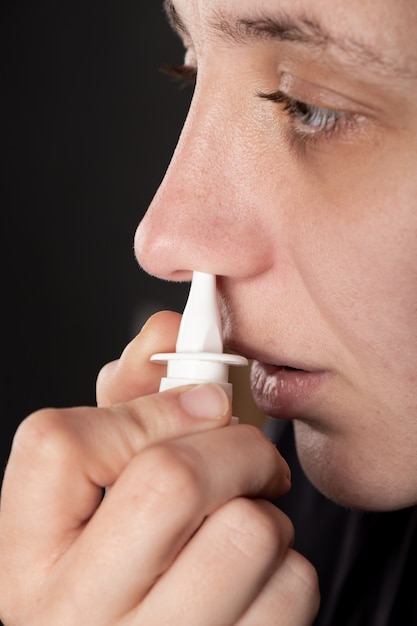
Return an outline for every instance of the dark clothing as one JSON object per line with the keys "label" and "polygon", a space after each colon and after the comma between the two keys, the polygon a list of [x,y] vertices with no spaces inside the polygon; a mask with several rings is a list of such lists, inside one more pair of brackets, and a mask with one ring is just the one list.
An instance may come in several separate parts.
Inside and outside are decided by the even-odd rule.
{"label": "dark clothing", "polygon": [[295,449],[292,424],[275,420],[268,420],[265,430],[268,436],[272,439],[291,467],[293,487],[289,493],[275,503],[289,515],[295,525],[296,549],[312,562],[318,571],[322,602],[315,626],[417,626],[417,506],[393,512],[373,513],[348,510],[329,501],[314,488],[305,476],[298,461]]}

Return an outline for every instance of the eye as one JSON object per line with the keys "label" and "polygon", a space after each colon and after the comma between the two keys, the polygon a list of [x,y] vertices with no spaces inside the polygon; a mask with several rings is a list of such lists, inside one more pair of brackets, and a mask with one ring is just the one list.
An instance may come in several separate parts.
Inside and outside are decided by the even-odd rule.
{"label": "eye", "polygon": [[327,132],[335,128],[341,119],[346,117],[345,112],[320,107],[292,98],[280,90],[273,93],[259,93],[258,95],[262,98],[281,104],[284,111],[288,112],[291,119],[297,123],[297,130],[306,132],[315,133],[326,131]]}
{"label": "eye", "polygon": [[328,128],[336,123],[343,115],[341,112],[329,109],[322,108],[304,103],[304,102],[289,99],[289,111],[298,119],[301,124],[317,129],[321,129]]}

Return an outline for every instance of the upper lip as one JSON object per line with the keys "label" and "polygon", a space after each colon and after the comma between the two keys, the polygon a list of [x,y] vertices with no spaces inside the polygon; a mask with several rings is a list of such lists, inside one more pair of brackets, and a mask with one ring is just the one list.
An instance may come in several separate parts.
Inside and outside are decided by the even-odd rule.
{"label": "upper lip", "polygon": [[278,368],[282,368],[284,367],[309,372],[316,372],[323,371],[323,369],[305,361],[294,357],[281,354],[273,355],[263,351],[255,349],[238,341],[232,339],[227,341],[226,347],[234,352],[243,356],[250,360],[255,360],[267,365]]}

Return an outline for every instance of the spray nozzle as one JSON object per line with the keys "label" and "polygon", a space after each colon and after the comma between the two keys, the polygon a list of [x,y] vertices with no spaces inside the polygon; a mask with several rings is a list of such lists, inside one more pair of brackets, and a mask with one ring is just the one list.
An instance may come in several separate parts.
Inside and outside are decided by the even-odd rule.
{"label": "spray nozzle", "polygon": [[239,355],[223,354],[223,347],[221,321],[216,294],[216,279],[214,275],[194,271],[189,296],[183,314],[177,339],[176,353],[156,354],[151,357],[152,361],[167,363],[167,376],[161,380],[160,390],[193,383],[214,382],[222,385],[231,398],[231,385],[228,381],[229,365],[247,365],[247,359]]}

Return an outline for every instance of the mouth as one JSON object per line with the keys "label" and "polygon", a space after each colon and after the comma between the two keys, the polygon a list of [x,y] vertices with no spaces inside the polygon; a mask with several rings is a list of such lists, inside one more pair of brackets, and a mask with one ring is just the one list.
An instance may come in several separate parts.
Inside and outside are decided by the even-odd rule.
{"label": "mouth", "polygon": [[301,369],[286,365],[275,365],[254,360],[252,364],[250,381],[254,400],[263,413],[271,417],[283,419],[295,419],[302,416],[323,384],[327,374],[325,371]]}

